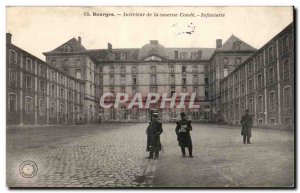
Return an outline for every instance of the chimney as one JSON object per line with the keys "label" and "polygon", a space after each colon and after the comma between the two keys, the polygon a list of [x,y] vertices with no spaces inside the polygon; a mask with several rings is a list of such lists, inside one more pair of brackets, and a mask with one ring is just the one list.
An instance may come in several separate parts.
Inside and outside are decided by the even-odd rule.
{"label": "chimney", "polygon": [[81,38],[82,37],[78,36],[78,41],[81,45]]}
{"label": "chimney", "polygon": [[178,51],[176,49],[175,54],[175,59],[178,59]]}
{"label": "chimney", "polygon": [[111,54],[112,50],[112,44],[110,43],[108,43],[108,50]]}
{"label": "chimney", "polygon": [[222,47],[222,39],[217,39],[216,42],[216,48],[218,48]]}
{"label": "chimney", "polygon": [[199,50],[198,53],[198,60],[201,60],[202,58],[202,50]]}
{"label": "chimney", "polygon": [[6,44],[11,44],[11,42],[12,34],[10,33],[6,33]]}
{"label": "chimney", "polygon": [[158,40],[150,40],[150,44],[158,44]]}

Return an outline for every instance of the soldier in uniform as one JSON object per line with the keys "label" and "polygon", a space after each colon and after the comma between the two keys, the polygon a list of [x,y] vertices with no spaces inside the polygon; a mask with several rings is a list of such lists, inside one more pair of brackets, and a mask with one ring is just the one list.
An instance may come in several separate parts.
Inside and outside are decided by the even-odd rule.
{"label": "soldier in uniform", "polygon": [[242,117],[240,122],[242,126],[241,135],[243,135],[243,144],[251,144],[250,140],[251,136],[252,121],[252,117],[253,116],[249,115],[249,110],[245,110],[245,115],[243,116]]}
{"label": "soldier in uniform", "polygon": [[191,121],[186,119],[186,116],[184,112],[182,112],[181,115],[181,120],[176,122],[177,126],[176,125],[175,131],[177,135],[177,139],[180,147],[181,147],[182,156],[185,157],[185,148],[188,147],[189,153],[189,157],[193,157],[192,150],[192,142],[190,134],[191,129],[192,131]]}
{"label": "soldier in uniform", "polygon": [[149,151],[149,157],[148,155],[147,159],[153,159],[153,154],[155,154],[154,160],[155,158],[156,160],[159,156],[159,151],[162,149],[160,139],[160,135],[161,135],[163,131],[162,127],[162,123],[158,121],[158,115],[157,113],[153,113],[151,122],[149,124],[146,131],[147,137],[147,151]]}

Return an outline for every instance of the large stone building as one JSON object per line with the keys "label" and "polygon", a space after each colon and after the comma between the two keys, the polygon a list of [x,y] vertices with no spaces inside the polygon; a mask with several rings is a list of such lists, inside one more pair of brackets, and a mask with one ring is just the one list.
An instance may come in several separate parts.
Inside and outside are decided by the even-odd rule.
{"label": "large stone building", "polygon": [[241,117],[244,113],[245,109],[249,109],[250,113],[253,116],[254,124],[259,125],[272,125],[272,126],[285,124],[287,126],[292,126],[295,118],[294,107],[295,98],[294,88],[295,84],[294,67],[294,26],[293,22],[268,42],[243,63],[236,68],[225,78],[221,80],[221,114],[224,116],[225,122],[233,124],[239,124]]}
{"label": "large stone building", "polygon": [[[147,44],[140,48],[132,49],[115,49],[109,42],[106,49],[87,49],[83,46],[81,37],[77,39],[73,38],[51,51],[43,53],[46,57],[46,62],[35,59],[49,68],[55,69],[57,73],[63,74],[66,78],[79,83],[83,88],[81,110],[76,109],[80,115],[81,122],[91,122],[98,121],[100,117],[103,121],[131,121],[144,122],[148,121],[152,111],[158,111],[160,118],[164,121],[170,121],[179,118],[180,112],[185,111],[193,121],[206,122],[212,122],[225,121],[229,123],[238,123],[238,116],[233,119],[229,119],[230,112],[237,112],[232,110],[224,111],[225,102],[222,95],[227,88],[226,83],[241,67],[246,65],[259,51],[233,35],[223,44],[221,39],[216,39],[216,48],[169,48],[162,45],[156,40],[152,40]],[[200,104],[200,108],[168,108],[170,103],[164,108],[159,108],[163,97],[171,98],[174,97],[179,104],[179,93],[196,93],[195,103]],[[129,101],[116,109],[115,108],[103,109],[100,105],[100,98],[105,93],[128,93],[129,97]],[[136,93],[141,93],[144,103],[149,93],[158,93],[162,96],[156,104],[152,104],[149,108],[137,108],[127,109],[128,104]],[[115,96],[106,97],[106,102],[110,103],[116,100]],[[8,43],[8,53],[12,44]],[[185,103],[193,99],[187,97]],[[293,39],[289,38],[290,44],[293,44]],[[291,59],[289,65],[293,66],[293,62]],[[8,59],[7,66],[11,65]],[[290,90],[293,94],[293,85]],[[17,105],[24,105],[24,103],[20,104],[17,101]],[[289,80],[294,81],[293,76]],[[74,112],[74,109],[66,112]],[[62,123],[57,120],[56,124]],[[48,121],[46,124],[53,124]],[[274,45],[274,50],[278,48]],[[49,80],[45,80],[47,85]],[[254,118],[260,120],[258,116]],[[73,123],[67,121],[64,123]],[[255,123],[259,122],[255,119]]]}
{"label": "large stone building", "polygon": [[6,36],[6,71],[7,77],[6,81],[7,103],[6,114],[7,120],[7,124],[22,125],[44,125],[67,124],[76,124],[85,122],[82,111],[84,102],[84,92],[85,94],[84,82],[73,77],[66,73],[61,71],[11,43],[11,39],[12,35],[8,33]]}

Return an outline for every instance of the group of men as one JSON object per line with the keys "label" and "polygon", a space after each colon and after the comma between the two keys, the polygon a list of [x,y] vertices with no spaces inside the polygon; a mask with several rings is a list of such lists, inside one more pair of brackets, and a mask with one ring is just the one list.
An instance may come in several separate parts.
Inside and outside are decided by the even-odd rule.
{"label": "group of men", "polygon": [[[149,151],[149,155],[146,159],[158,159],[159,157],[159,151],[163,150],[162,149],[162,146],[160,140],[160,136],[163,132],[162,124],[158,119],[158,113],[153,113],[151,122],[149,124],[146,131],[147,137],[147,151]],[[186,154],[185,149],[188,148],[189,153],[189,157],[193,158],[192,147],[192,142],[190,132],[192,129],[191,121],[186,118],[186,114],[183,112],[180,114],[181,118],[180,120],[176,122],[176,126],[175,130],[177,137],[179,147],[180,145],[182,156],[186,158]],[[247,110],[246,109],[244,117],[243,115],[240,122],[242,126],[241,134],[243,137],[243,144],[251,144],[250,140],[251,136],[252,121],[252,117],[253,116],[249,115],[249,110]]]}

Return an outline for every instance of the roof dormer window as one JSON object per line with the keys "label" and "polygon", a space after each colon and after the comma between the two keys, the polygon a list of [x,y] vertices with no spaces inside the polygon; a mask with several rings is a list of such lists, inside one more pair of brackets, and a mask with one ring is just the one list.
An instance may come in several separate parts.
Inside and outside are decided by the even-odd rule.
{"label": "roof dormer window", "polygon": [[240,44],[242,43],[238,42],[235,42],[233,45],[233,50],[236,51],[240,51]]}
{"label": "roof dormer window", "polygon": [[65,45],[64,48],[64,52],[70,52],[70,46],[69,45]]}
{"label": "roof dormer window", "polygon": [[180,60],[186,60],[187,58],[187,53],[185,52],[181,53],[180,54]]}

